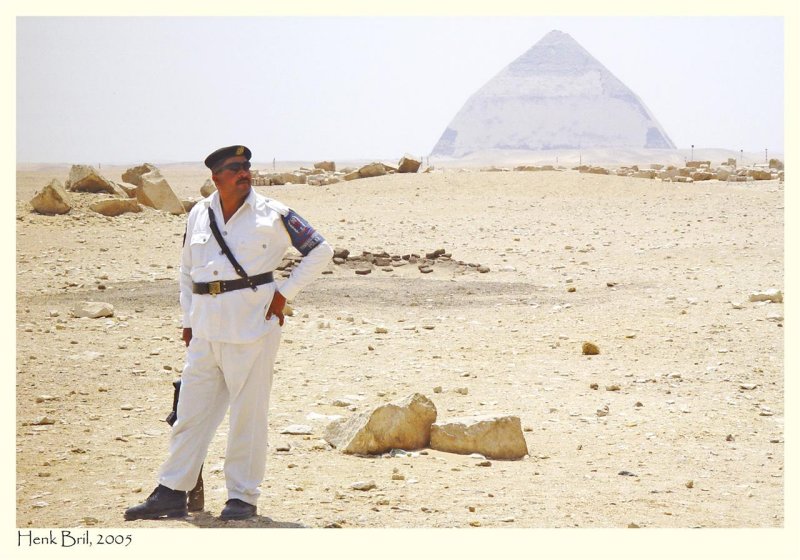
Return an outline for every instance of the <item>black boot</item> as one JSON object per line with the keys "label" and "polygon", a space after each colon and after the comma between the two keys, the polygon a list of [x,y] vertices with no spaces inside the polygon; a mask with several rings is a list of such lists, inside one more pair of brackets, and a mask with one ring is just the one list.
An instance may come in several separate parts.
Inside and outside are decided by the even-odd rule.
{"label": "black boot", "polygon": [[173,490],[160,484],[149,496],[144,503],[132,507],[126,510],[124,516],[126,520],[147,519],[156,519],[164,516],[169,517],[184,517],[187,513],[187,494],[185,491]]}
{"label": "black boot", "polygon": [[246,519],[255,516],[257,509],[255,505],[250,504],[238,499],[229,499],[221,513],[220,518],[222,520],[231,520]]}

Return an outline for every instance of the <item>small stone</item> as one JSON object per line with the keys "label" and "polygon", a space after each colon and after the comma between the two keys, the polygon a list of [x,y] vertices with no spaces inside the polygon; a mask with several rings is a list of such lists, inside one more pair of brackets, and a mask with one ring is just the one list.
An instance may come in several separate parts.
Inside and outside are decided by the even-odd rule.
{"label": "small stone", "polygon": [[134,409],[133,405],[129,404],[123,404],[120,408],[125,411],[130,411]]}
{"label": "small stone", "polygon": [[371,273],[373,269],[369,268],[359,268],[355,270],[355,274],[360,275],[366,275]]}
{"label": "small stone", "polygon": [[392,480],[405,480],[405,476],[404,475],[399,473],[396,473],[391,476]]}
{"label": "small stone", "polygon": [[490,268],[486,266],[481,265],[477,267],[478,272],[481,273],[486,273],[490,272]]}
{"label": "small stone", "polygon": [[442,390],[442,386],[437,386],[433,388],[433,392],[439,394],[437,393],[442,393],[443,389]]}
{"label": "small stone", "polygon": [[292,424],[281,430],[280,434],[299,435],[309,435],[313,434],[313,429],[311,426],[298,424]]}
{"label": "small stone", "polygon": [[620,391],[620,386],[615,384],[613,384],[605,387],[606,390],[609,391]]}
{"label": "small stone", "polygon": [[573,286],[571,286],[567,288],[567,291],[568,293],[572,293],[576,292],[576,288]]}
{"label": "small stone", "polygon": [[593,342],[585,341],[582,345],[582,353],[585,355],[596,355],[600,353],[599,347]]}
{"label": "small stone", "polygon": [[694,482],[691,480],[690,480],[685,483],[685,486],[690,489],[694,487]]}
{"label": "small stone", "polygon": [[375,329],[375,333],[378,334],[388,334],[388,329],[384,327],[376,327]]}
{"label": "small stone", "polygon": [[608,405],[605,405],[601,408],[597,409],[596,414],[599,417],[603,417],[608,415],[609,413],[609,409]]}
{"label": "small stone", "polygon": [[781,290],[775,289],[765,290],[767,291],[754,292],[749,295],[749,302],[769,301],[775,303],[783,303],[783,294]]}
{"label": "small stone", "polygon": [[599,386],[597,383],[591,383],[590,386],[591,389],[596,390],[600,387]]}
{"label": "small stone", "polygon": [[492,465],[491,461],[487,460],[485,460],[477,463],[477,466],[482,467],[491,467]]}
{"label": "small stone", "polygon": [[726,441],[728,442],[732,442],[735,441],[733,436],[730,434],[729,433],[726,437]]}
{"label": "small stone", "polygon": [[631,528],[636,529],[641,527],[638,524],[634,523],[629,523],[628,526],[628,528]]}
{"label": "small stone", "polygon": [[51,425],[55,424],[55,421],[46,416],[44,416],[39,418],[32,422],[31,421],[31,425]]}
{"label": "small stone", "polygon": [[759,386],[755,384],[741,384],[740,387],[740,389],[745,390],[753,390],[757,388]]}
{"label": "small stone", "polygon": [[355,490],[364,491],[368,491],[376,488],[376,485],[374,481],[358,481],[358,482],[351,484],[351,488]]}
{"label": "small stone", "polygon": [[625,476],[629,476],[636,477],[637,475],[631,472],[626,470],[623,470],[619,472],[618,475]]}
{"label": "small stone", "polygon": [[473,527],[479,527],[481,526],[481,522],[476,520],[470,522],[469,525]]}
{"label": "small stone", "polygon": [[455,392],[462,395],[468,395],[468,388],[466,387],[458,387],[460,388],[455,388],[454,391]]}

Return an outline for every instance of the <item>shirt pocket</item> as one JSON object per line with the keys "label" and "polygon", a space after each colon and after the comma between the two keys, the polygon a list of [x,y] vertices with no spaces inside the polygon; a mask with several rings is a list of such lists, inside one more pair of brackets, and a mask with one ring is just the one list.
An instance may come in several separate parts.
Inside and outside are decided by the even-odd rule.
{"label": "shirt pocket", "polygon": [[205,268],[209,265],[212,257],[211,252],[212,248],[209,242],[212,236],[211,231],[195,230],[192,234],[189,240],[192,260],[192,272]]}

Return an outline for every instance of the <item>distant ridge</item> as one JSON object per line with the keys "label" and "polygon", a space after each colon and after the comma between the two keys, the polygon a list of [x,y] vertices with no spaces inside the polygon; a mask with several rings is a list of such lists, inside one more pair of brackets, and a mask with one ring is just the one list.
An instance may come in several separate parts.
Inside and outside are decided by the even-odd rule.
{"label": "distant ridge", "polygon": [[641,100],[568,34],[554,30],[502,70],[470,97],[448,126],[431,152],[432,156],[460,158],[474,152],[489,150],[537,150],[603,148],[675,149],[673,142]]}

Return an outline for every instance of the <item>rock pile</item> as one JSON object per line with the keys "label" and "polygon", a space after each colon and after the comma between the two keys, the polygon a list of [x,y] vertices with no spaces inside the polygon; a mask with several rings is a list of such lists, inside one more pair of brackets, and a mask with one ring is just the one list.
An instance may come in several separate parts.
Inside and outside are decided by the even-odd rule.
{"label": "rock pile", "polygon": [[379,162],[374,162],[364,165],[357,169],[347,168],[337,171],[335,161],[323,161],[314,163],[312,168],[301,167],[291,172],[271,172],[256,170],[252,171],[252,185],[257,186],[263,186],[293,184],[306,184],[318,186],[330,185],[343,181],[375,177],[396,173],[417,173],[422,163],[420,159],[405,153],[396,166],[394,166]]}
{"label": "rock pile", "polygon": [[390,272],[397,268],[409,265],[416,265],[421,274],[431,273],[436,265],[445,265],[456,266],[465,271],[472,270],[482,273],[490,272],[489,268],[476,263],[470,263],[452,258],[452,254],[441,248],[428,252],[400,254],[391,254],[385,251],[378,252],[364,251],[359,256],[352,256],[348,249],[335,248],[333,260],[334,264],[342,266],[348,266],[356,269],[356,274],[369,274],[375,267],[385,272]]}
{"label": "rock pile", "polygon": [[110,199],[90,200],[89,209],[106,216],[117,216],[129,212],[141,212],[140,204],[174,214],[182,214],[186,212],[185,207],[155,166],[147,163],[128,169],[122,175],[123,183],[117,183],[106,178],[91,166],[73,164],[64,187],[55,179],[34,196],[30,203],[35,212],[46,214],[65,214],[74,207],[74,201],[68,196],[67,191],[93,194],[110,195]]}

